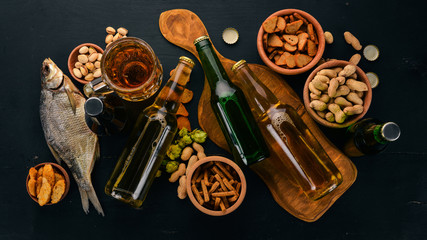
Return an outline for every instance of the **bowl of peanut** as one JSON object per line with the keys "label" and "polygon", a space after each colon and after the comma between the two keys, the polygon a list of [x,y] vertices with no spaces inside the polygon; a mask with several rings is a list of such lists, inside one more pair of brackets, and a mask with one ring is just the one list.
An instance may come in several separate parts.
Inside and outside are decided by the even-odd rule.
{"label": "bowl of peanut", "polygon": [[321,26],[315,18],[306,12],[296,9],[286,9],[275,12],[264,21],[259,30],[257,38],[257,46],[258,52],[263,62],[271,69],[278,73],[286,75],[294,75],[303,73],[314,67],[321,58],[325,48],[325,40],[323,30]]}
{"label": "bowl of peanut", "polygon": [[213,216],[221,216],[229,214],[238,208],[242,202],[246,194],[246,182],[244,174],[237,164],[226,158],[218,156],[210,156],[198,161],[189,169],[186,185],[187,185],[187,193],[190,200],[197,209],[206,214]]}
{"label": "bowl of peanut", "polygon": [[71,75],[75,80],[83,84],[85,84],[101,76],[101,60],[103,52],[103,49],[97,45],[90,43],[83,43],[73,49],[69,56],[68,61],[68,68]]}
{"label": "bowl of peanut", "polygon": [[347,127],[359,120],[365,115],[369,108],[372,98],[372,91],[369,80],[363,70],[347,61],[337,60],[332,60],[318,66],[309,76],[304,86],[303,95],[304,104],[309,114],[315,121],[324,126],[334,128],[342,128]]}

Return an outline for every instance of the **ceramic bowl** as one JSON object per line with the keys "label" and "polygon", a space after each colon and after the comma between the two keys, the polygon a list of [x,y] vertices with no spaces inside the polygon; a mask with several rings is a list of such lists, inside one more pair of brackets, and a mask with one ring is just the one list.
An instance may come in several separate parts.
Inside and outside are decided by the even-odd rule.
{"label": "ceramic bowl", "polygon": [[[38,171],[40,167],[42,167],[47,164],[50,164],[54,170],[64,176],[66,187],[65,185],[65,190],[59,202],[63,200],[67,194],[69,190],[70,186],[70,179],[68,174],[64,168],[59,165],[55,163],[49,162],[44,162],[46,163],[41,163],[35,166],[34,168]],[[37,203],[38,203],[38,199],[30,194],[28,188],[28,182],[30,178],[29,174],[28,173],[26,180],[26,187],[28,195]],[[53,205],[53,203],[50,203],[50,202],[45,205]]]}
{"label": "ceramic bowl", "polygon": [[318,66],[309,76],[305,84],[303,92],[303,98],[305,107],[310,116],[318,123],[324,126],[332,128],[343,128],[347,127],[356,122],[364,116],[368,110],[370,106],[372,98],[372,89],[369,81],[366,75],[362,69],[358,67],[356,67],[357,80],[364,82],[368,87],[368,91],[365,92],[363,99],[363,105],[364,109],[362,113],[357,115],[349,116],[342,124],[336,123],[332,123],[318,116],[316,112],[309,106],[310,102],[309,91],[308,85],[319,71],[323,69],[326,69],[338,67],[344,67],[352,63],[347,61],[337,60],[332,60]]}
{"label": "ceramic bowl", "polygon": [[269,16],[266,20],[274,16],[280,16],[289,15],[295,13],[299,13],[303,17],[310,23],[312,24],[314,28],[318,38],[318,49],[317,54],[313,58],[310,63],[305,66],[301,68],[297,68],[289,69],[281,67],[277,65],[272,61],[268,57],[263,45],[263,35],[265,32],[262,23],[259,30],[257,38],[257,47],[260,57],[265,64],[270,68],[276,72],[285,75],[295,75],[303,73],[314,67],[322,57],[325,47],[325,41],[324,34],[323,30],[321,26],[315,18],[309,14],[303,11],[296,9],[285,9],[276,12]]}
{"label": "ceramic bowl", "polygon": [[95,44],[89,43],[85,43],[81,44],[72,50],[69,56],[68,61],[68,68],[69,72],[74,79],[79,82],[83,84],[86,84],[90,81],[88,81],[83,78],[78,78],[74,75],[73,70],[74,67],[76,62],[77,62],[77,58],[79,54],[79,49],[84,46],[91,47],[93,47],[99,53],[103,53],[104,51],[102,48]]}
{"label": "ceramic bowl", "polygon": [[[242,171],[238,165],[229,159],[223,157],[217,156],[209,156],[198,161],[192,166],[191,166],[187,175],[187,179],[186,183],[187,189],[187,193],[191,202],[192,202],[194,206],[202,212],[209,215],[214,216],[221,216],[226,215],[236,210],[241,204],[246,194],[247,185],[245,177]],[[228,165],[236,171],[240,179],[239,179],[241,183],[241,187],[238,198],[235,203],[228,208],[223,211],[219,210],[212,210],[205,207],[201,205],[196,199],[191,189],[191,180],[196,169],[202,166],[203,164],[211,162],[216,162],[216,161],[220,162],[226,165]]]}

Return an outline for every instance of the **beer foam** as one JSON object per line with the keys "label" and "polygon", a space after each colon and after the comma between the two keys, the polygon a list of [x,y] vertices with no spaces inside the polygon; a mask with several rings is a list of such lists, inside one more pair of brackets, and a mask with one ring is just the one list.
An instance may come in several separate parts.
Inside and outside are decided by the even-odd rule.
{"label": "beer foam", "polygon": [[281,127],[282,123],[287,122],[291,124],[295,127],[295,126],[292,120],[288,114],[284,112],[276,112],[271,119],[271,122],[274,128],[280,136],[282,138],[284,138],[286,136],[284,132],[282,131]]}

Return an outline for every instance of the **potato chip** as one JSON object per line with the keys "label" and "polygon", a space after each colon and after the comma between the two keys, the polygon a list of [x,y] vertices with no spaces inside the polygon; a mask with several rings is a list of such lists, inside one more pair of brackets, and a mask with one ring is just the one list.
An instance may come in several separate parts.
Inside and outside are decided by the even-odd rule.
{"label": "potato chip", "polygon": [[193,96],[193,92],[190,90],[186,88],[183,93],[181,98],[181,102],[185,104],[186,103],[190,102],[192,100]]}
{"label": "potato chip", "polygon": [[189,121],[187,117],[179,116],[177,119],[177,125],[179,129],[181,129],[185,127],[188,131],[191,131],[191,126]]}
{"label": "potato chip", "polygon": [[181,116],[188,117],[189,113],[188,112],[182,103],[181,103],[178,109],[176,114],[177,116]]}

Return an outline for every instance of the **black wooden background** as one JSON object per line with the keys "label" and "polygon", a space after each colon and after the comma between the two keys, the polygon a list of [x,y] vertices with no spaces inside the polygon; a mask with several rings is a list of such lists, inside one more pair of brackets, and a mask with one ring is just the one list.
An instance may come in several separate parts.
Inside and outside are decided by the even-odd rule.
{"label": "black wooden background", "polygon": [[[1,129],[0,152],[0,239],[196,239],[427,239],[427,152],[425,120],[427,79],[425,1],[395,1],[350,0],[344,1],[193,1],[131,1],[93,1],[1,0],[0,5],[0,66],[1,72],[0,115]],[[101,218],[92,207],[88,216],[83,212],[77,187],[73,180],[68,196],[58,205],[40,207],[29,198],[25,189],[25,179],[29,168],[39,163],[54,160],[45,142],[39,118],[40,68],[44,58],[51,57],[67,75],[67,56],[75,46],[87,41],[104,47],[105,26],[126,27],[130,35],[142,38],[151,45],[162,63],[166,76],[176,64],[179,56],[184,55],[192,57],[189,53],[167,42],[160,33],[158,23],[160,12],[176,8],[193,10],[203,21],[217,49],[225,56],[233,60],[245,59],[249,62],[262,64],[256,49],[256,35],[263,20],[277,10],[288,8],[302,9],[313,15],[327,31],[331,31],[335,37],[334,45],[328,45],[324,56],[329,58],[348,59],[356,52],[343,40],[342,33],[349,30],[358,37],[363,45],[374,44],[380,48],[380,57],[376,62],[361,61],[360,65],[366,72],[373,71],[379,75],[380,84],[373,92],[373,102],[366,116],[399,123],[402,131],[401,138],[380,155],[352,159],[359,171],[357,181],[317,222],[307,223],[293,217],[276,204],[263,182],[251,171],[244,169],[248,184],[247,197],[236,212],[224,217],[210,217],[198,211],[188,200],[179,200],[176,196],[177,184],[170,184],[165,175],[155,181],[141,211],[135,210],[105,195],[103,189],[127,137],[104,137],[100,139],[102,158],[96,163],[92,176],[94,187],[107,216]],[[195,98],[188,106],[192,126],[197,127],[197,104],[203,85],[203,70],[198,62],[195,67],[188,87],[195,92]],[[240,38],[237,44],[230,46],[221,41],[221,32],[228,27],[234,27],[240,32]],[[293,77],[283,77],[301,97],[307,73]],[[321,128],[338,147],[342,145],[344,130]],[[209,141],[205,144],[207,155],[229,155]]]}

